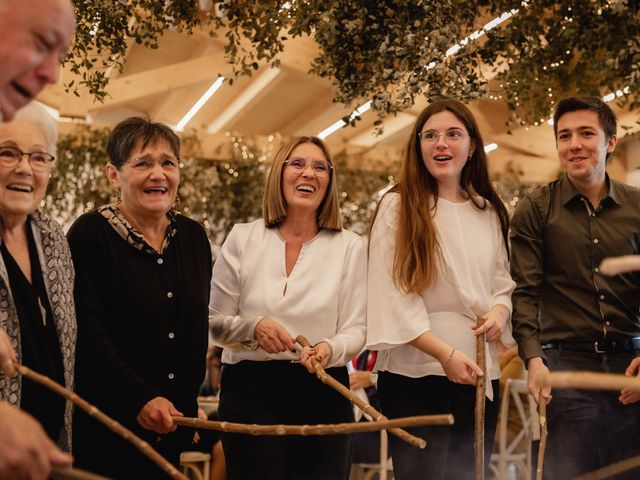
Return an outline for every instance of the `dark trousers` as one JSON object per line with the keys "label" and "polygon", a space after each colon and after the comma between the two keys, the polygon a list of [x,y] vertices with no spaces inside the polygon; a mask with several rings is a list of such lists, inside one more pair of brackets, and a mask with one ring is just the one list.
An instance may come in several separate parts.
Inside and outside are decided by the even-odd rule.
{"label": "dark trousers", "polygon": [[[625,406],[618,401],[619,392],[582,390],[583,389],[554,389],[552,393],[552,400],[547,408],[548,424],[548,440],[544,464],[545,478],[550,480],[569,478],[573,478],[626,458],[640,454],[640,402]],[[633,352],[605,354],[549,349],[544,351],[551,372],[573,370],[612,373],[624,373],[634,356]],[[625,475],[611,477],[617,479],[640,479],[640,471],[634,470]]]}
{"label": "dark trousers", "polygon": [[[456,421],[453,426],[431,426],[406,429],[411,433],[426,440],[428,446],[422,450],[412,446],[392,435],[388,436],[394,471],[394,475],[397,480],[465,480],[474,478],[475,386],[454,384],[443,376],[434,375],[418,378],[412,378],[387,372],[379,372],[378,389],[383,413],[389,418],[407,416],[452,413]],[[488,479],[489,471],[488,467],[496,429],[499,400],[499,382],[495,379],[492,383],[494,394],[494,400],[485,402],[485,465]]]}
{"label": "dark trousers", "polygon": [[[263,424],[311,424],[353,422],[351,403],[330,387],[322,383],[301,365],[283,361],[271,361],[257,362],[244,361],[234,365],[224,365],[221,377],[221,395],[219,407],[219,418],[224,421]],[[295,479],[326,480],[348,479],[351,463],[351,439],[349,435],[315,436],[257,436],[223,433],[222,440],[227,467],[227,480],[291,480]],[[327,373],[348,387],[348,374],[345,367],[327,369]]]}

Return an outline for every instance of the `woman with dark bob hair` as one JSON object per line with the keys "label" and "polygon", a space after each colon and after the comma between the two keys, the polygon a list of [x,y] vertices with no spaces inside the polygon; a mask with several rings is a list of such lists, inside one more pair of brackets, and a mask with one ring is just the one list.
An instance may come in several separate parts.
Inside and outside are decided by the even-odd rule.
{"label": "woman with dark bob hair", "polygon": [[[115,202],[78,218],[69,231],[68,237],[76,270],[75,296],[78,318],[77,392],[139,435],[177,466],[180,452],[189,448],[194,431],[184,428],[177,430],[171,415],[197,416],[197,395],[205,372],[207,344],[207,314],[212,263],[210,246],[204,229],[197,223],[172,211],[180,178],[179,161],[180,141],[174,132],[165,125],[134,117],[119,123],[109,136],[107,178],[117,190]],[[75,454],[79,466],[113,478],[166,478],[164,473],[136,449],[84,413],[77,413],[75,421]]]}
{"label": "woman with dark bob hair", "polygon": [[[378,387],[382,410],[389,418],[450,412],[456,417],[453,427],[418,427],[412,432],[430,442],[428,448],[421,451],[389,437],[395,477],[400,480],[419,478],[460,480],[473,478],[473,455],[475,384],[482,371],[475,362],[475,336],[486,332],[488,376],[485,433],[485,451],[488,463],[497,416],[499,367],[496,358],[495,342],[513,343],[508,323],[511,311],[510,296],[514,286],[509,273],[507,240],[508,220],[506,209],[490,184],[483,141],[472,113],[458,101],[446,99],[432,102],[417,118],[409,140],[398,184],[382,197],[372,226],[369,248],[368,307],[368,347],[379,351],[375,368],[379,372]],[[476,328],[477,318],[484,319],[483,327]]]}
{"label": "woman with dark bob hair", "polygon": [[[338,204],[335,166],[325,144],[316,137],[296,137],[282,146],[276,155],[268,178],[263,203],[263,219],[235,226],[226,239],[214,267],[209,315],[214,341],[224,347],[219,414],[221,420],[263,424],[315,424],[353,421],[350,402],[314,377],[311,356],[326,367],[329,374],[348,386],[347,362],[363,348],[365,339],[366,255],[360,236],[343,229]],[[223,433],[222,438],[229,479],[348,479],[350,467],[350,436],[304,437],[257,437]],[[313,346],[297,354],[294,336],[305,335]]]}

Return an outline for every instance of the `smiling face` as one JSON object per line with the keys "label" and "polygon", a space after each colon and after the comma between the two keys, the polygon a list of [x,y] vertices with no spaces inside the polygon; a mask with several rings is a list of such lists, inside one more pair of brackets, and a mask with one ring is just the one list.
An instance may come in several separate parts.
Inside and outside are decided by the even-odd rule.
{"label": "smiling face", "polygon": [[[40,172],[33,171],[26,156],[23,156],[15,167],[4,167],[0,162],[0,215],[5,222],[16,220],[22,221],[37,208],[44,196],[46,189],[50,172],[50,168]],[[0,150],[4,147],[13,147],[25,152],[49,152],[48,143],[45,135],[39,125],[25,120],[17,120],[9,123],[0,123]]]}
{"label": "smiling face", "polygon": [[430,174],[435,178],[439,185],[446,184],[459,185],[462,170],[473,151],[474,144],[464,124],[455,114],[448,110],[444,110],[430,116],[423,125],[421,131],[420,147],[424,164]]}
{"label": "smiling face", "polygon": [[107,175],[111,184],[120,189],[121,197],[120,209],[126,216],[141,219],[157,219],[165,216],[174,204],[180,177],[179,162],[169,143],[164,140],[160,139],[155,142],[151,142],[143,148],[140,141],[133,149],[126,162],[118,169],[112,164],[107,164]]}
{"label": "smiling face", "polygon": [[[0,31],[2,35],[0,46],[0,120],[8,121],[12,119],[16,111],[34,98],[46,84],[58,82],[60,68],[60,63],[70,45],[75,27],[75,22],[71,2],[67,0],[0,0]],[[37,14],[44,11],[47,14]]]}
{"label": "smiling face", "polygon": [[[314,170],[313,166],[315,162],[328,162],[323,150],[315,144],[309,143],[302,143],[292,150],[283,169],[282,178],[282,189],[287,208],[288,214],[296,213],[300,211],[306,211],[316,213],[326,194],[330,179],[331,171],[322,172]],[[290,162],[306,163],[305,168],[301,170],[292,166]]]}
{"label": "smiling face", "polygon": [[577,182],[597,183],[604,180],[606,159],[607,155],[614,151],[617,141],[616,135],[607,139],[596,112],[589,110],[577,110],[563,114],[557,121],[557,144],[558,154],[562,165],[568,177]]}

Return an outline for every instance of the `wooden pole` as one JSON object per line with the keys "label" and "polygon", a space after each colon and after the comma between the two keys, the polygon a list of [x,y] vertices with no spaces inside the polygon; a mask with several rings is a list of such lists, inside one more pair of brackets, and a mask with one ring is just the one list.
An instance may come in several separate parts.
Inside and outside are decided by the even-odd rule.
{"label": "wooden pole", "polygon": [[[477,377],[476,382],[475,423],[474,448],[474,456],[475,480],[484,480],[484,434],[485,412],[486,380],[486,353],[485,349],[486,339],[486,334],[476,335],[476,362],[484,374]],[[477,328],[481,327],[484,321],[481,317],[477,317]]]}
{"label": "wooden pole", "polygon": [[409,417],[371,422],[359,422],[332,424],[306,425],[261,425],[214,421],[206,421],[195,418],[181,417],[172,417],[176,424],[184,426],[259,436],[269,435],[276,436],[292,435],[309,436],[331,435],[378,431],[384,429],[430,425],[453,425],[453,416],[448,414],[430,415]]}
{"label": "wooden pole", "polygon": [[547,378],[540,376],[534,379],[536,386],[544,387],[549,386],[553,388],[577,388],[595,390],[608,390],[617,391],[626,388],[635,391],[640,392],[640,378],[634,377],[630,377],[620,374],[613,374],[579,371],[564,371],[560,372],[551,372]]}
{"label": "wooden pole", "polygon": [[578,477],[576,480],[600,480],[610,478],[634,469],[640,468],[640,456],[636,456],[615,463]]}
{"label": "wooden pole", "polygon": [[74,468],[63,468],[54,466],[52,469],[52,478],[59,480],[111,480],[107,477],[101,476],[93,473],[78,469]]}
{"label": "wooden pole", "polygon": [[[346,398],[361,409],[365,413],[369,415],[377,421],[385,421],[389,419],[383,415],[371,406],[355,395],[347,388],[325,372],[321,365],[312,357],[311,362],[315,371],[317,378],[337,391]],[[401,429],[395,427],[387,430],[392,434],[411,444],[420,448],[425,448],[426,443],[423,439],[416,437]],[[295,340],[303,347],[311,347],[309,342],[303,335],[298,335]]]}
{"label": "wooden pole", "polygon": [[79,396],[47,377],[35,372],[23,365],[18,364],[15,369],[22,375],[52,390],[70,401],[74,404],[105,425],[110,429],[131,443],[173,478],[180,480],[188,480],[188,478],[181,473],[169,462],[156,451],[146,442],[137,436],[118,422],[108,416]]}
{"label": "wooden pole", "polygon": [[546,409],[547,403],[546,399],[541,394],[539,397],[539,413],[540,435],[540,440],[537,465],[536,470],[536,480],[542,480],[543,476],[544,459],[548,434]]}

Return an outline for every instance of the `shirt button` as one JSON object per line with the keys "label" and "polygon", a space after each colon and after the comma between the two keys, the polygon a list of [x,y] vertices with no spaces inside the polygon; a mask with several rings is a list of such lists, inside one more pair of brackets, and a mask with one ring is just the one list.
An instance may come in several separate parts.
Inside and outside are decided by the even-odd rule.
{"label": "shirt button", "polygon": [[168,335],[169,339],[174,339],[175,335],[175,333],[174,332],[170,332]]}
{"label": "shirt button", "polygon": [[167,298],[171,299],[172,297],[173,299],[173,294],[171,291],[167,293]]}
{"label": "shirt button", "polygon": [[596,217],[596,213],[595,212],[591,214],[591,217]]}
{"label": "shirt button", "polygon": [[169,373],[168,376],[168,377],[170,380],[174,379],[174,375],[173,373]]}
{"label": "shirt button", "polygon": [[610,326],[611,323],[608,321],[605,322],[607,326]]}
{"label": "shirt button", "polygon": [[162,258],[158,258],[157,261],[157,263],[161,265],[162,263],[163,265],[163,260]]}
{"label": "shirt button", "polygon": [[599,241],[596,237],[594,240],[593,238],[593,243],[596,244],[600,243],[599,242]]}
{"label": "shirt button", "polygon": [[595,267],[594,270],[595,273],[598,273],[599,272],[599,268],[597,267]]}
{"label": "shirt button", "polygon": [[604,300],[605,298],[605,296],[604,295],[600,295],[599,298],[600,300]]}

